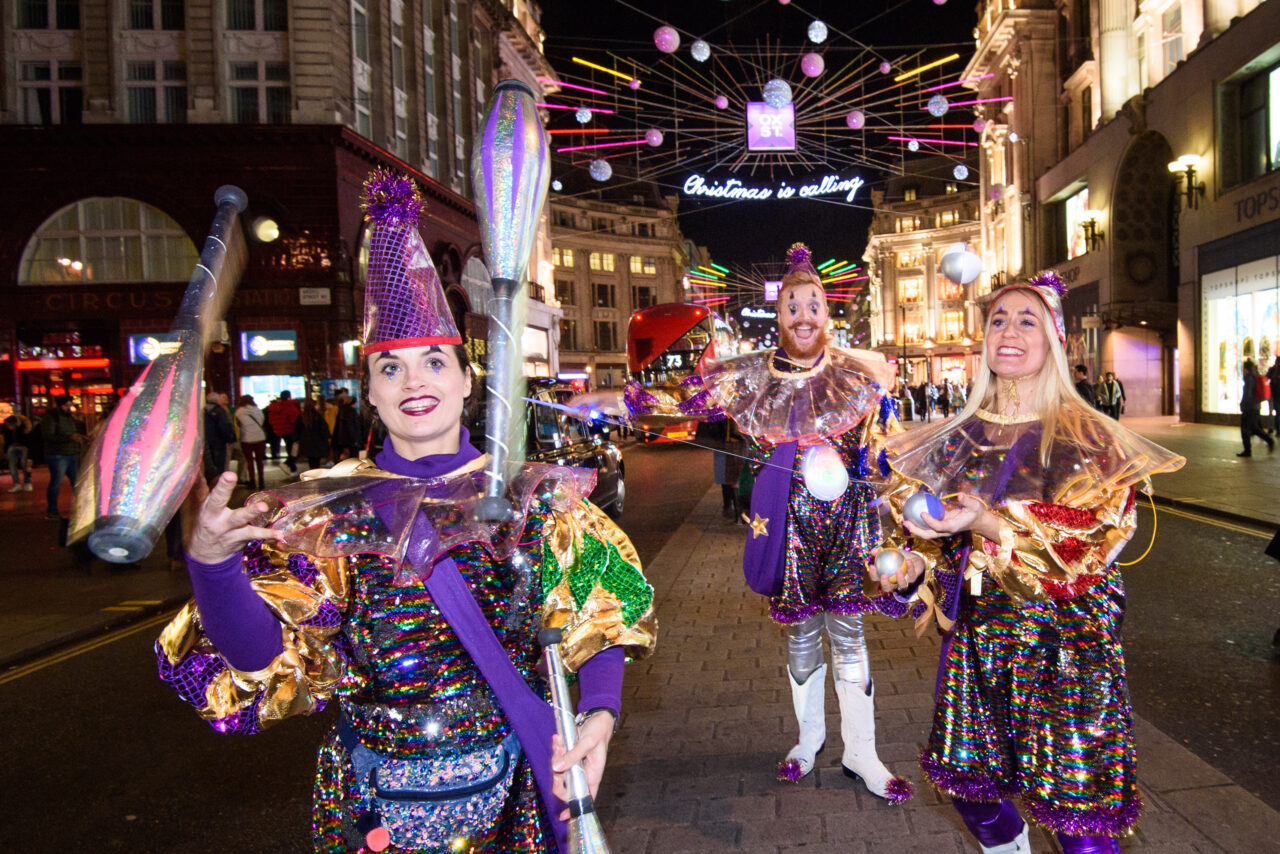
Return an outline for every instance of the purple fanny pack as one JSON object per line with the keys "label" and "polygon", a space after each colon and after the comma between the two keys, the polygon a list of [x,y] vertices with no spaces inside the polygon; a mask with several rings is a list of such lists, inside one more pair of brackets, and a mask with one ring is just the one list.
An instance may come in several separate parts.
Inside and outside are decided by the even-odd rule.
{"label": "purple fanny pack", "polygon": [[757,474],[752,492],[750,514],[751,528],[748,532],[743,561],[743,572],[751,591],[768,596],[778,596],[782,590],[785,561],[788,501],[791,483],[791,475],[797,449],[797,442],[778,445]]}

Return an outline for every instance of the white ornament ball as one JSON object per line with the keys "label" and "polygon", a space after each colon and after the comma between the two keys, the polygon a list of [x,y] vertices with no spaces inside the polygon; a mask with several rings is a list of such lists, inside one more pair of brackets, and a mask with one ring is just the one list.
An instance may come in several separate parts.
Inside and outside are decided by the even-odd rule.
{"label": "white ornament ball", "polygon": [[814,44],[819,44],[826,40],[829,34],[827,25],[822,20],[814,20],[809,26],[807,31],[808,37]]}
{"label": "white ornament ball", "polygon": [[585,107],[579,107],[575,113],[575,118],[581,125],[590,122],[593,114],[589,108]]}
{"label": "white ornament ball", "polygon": [[781,108],[792,101],[792,91],[790,86],[786,81],[779,78],[773,78],[764,85],[762,92],[763,100],[774,108]]}
{"label": "white ornament ball", "polygon": [[957,164],[953,170],[953,176],[958,180],[964,180],[968,178],[969,174],[969,168],[964,164]]}
{"label": "white ornament ball", "polygon": [[1019,135],[1015,132],[1011,131],[1008,136],[1009,141],[1015,143],[1019,141]]}
{"label": "white ornament ball", "polygon": [[708,43],[702,39],[698,39],[693,42],[690,48],[691,55],[694,60],[700,62],[705,62],[710,56],[711,51]]}
{"label": "white ornament ball", "polygon": [[608,161],[601,159],[597,159],[592,161],[589,167],[589,173],[593,179],[602,182],[606,181],[612,176],[612,169],[611,165]]}
{"label": "white ornament ball", "polygon": [[557,192],[561,191],[563,188],[562,182],[558,179],[554,179],[551,184],[552,189]]}
{"label": "white ornament ball", "polygon": [[663,25],[655,30],[653,37],[655,46],[661,51],[669,54],[675,52],[678,48],[680,44],[680,37],[678,32],[672,27],[668,25]]}
{"label": "white ornament ball", "polygon": [[939,263],[940,269],[944,276],[952,281],[962,284],[968,284],[977,279],[982,269],[981,257],[975,253],[966,249],[961,252],[949,253],[943,256]]}
{"label": "white ornament ball", "polygon": [[862,110],[854,109],[846,115],[846,123],[849,128],[854,130],[861,129],[865,126],[866,119],[865,114]]}
{"label": "white ornament ball", "polygon": [[884,576],[891,576],[900,572],[906,563],[906,557],[904,552],[894,547],[880,550],[875,559],[875,566],[878,574]]}
{"label": "white ornament ball", "polygon": [[946,114],[949,108],[949,102],[947,98],[940,94],[936,94],[928,100],[926,107],[927,111],[933,116],[940,117]]}
{"label": "white ornament ball", "polygon": [[919,142],[913,139],[909,141],[907,146],[910,151],[915,152],[919,151]]}
{"label": "white ornament ball", "polygon": [[844,494],[848,487],[850,480],[848,472],[841,457],[834,448],[826,444],[810,446],[803,455],[801,466],[802,477],[808,491],[817,499],[823,501],[834,501]]}

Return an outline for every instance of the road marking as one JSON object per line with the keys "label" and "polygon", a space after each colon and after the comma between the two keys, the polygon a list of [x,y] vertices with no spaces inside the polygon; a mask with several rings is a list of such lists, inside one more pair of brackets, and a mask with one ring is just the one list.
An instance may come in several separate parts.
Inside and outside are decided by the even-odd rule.
{"label": "road marking", "polygon": [[1235,523],[1161,504],[1159,508],[1159,513],[1166,513],[1202,523],[1264,539],[1271,539],[1275,533]]}
{"label": "road marking", "polygon": [[0,676],[0,686],[98,648],[154,627],[170,620],[177,610],[164,613],[114,631],[95,639],[85,642],[16,668]]}

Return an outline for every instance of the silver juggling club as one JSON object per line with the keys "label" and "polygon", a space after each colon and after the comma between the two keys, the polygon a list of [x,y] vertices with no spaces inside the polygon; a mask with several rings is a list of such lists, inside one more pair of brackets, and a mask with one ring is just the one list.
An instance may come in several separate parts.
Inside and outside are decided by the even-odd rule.
{"label": "silver juggling club", "polygon": [[489,265],[494,296],[490,305],[486,380],[486,451],[490,454],[485,495],[476,505],[476,517],[485,521],[506,521],[512,518],[512,507],[505,494],[508,461],[522,461],[524,448],[523,359],[521,344],[528,295],[525,284],[529,259],[549,184],[549,149],[532,90],[520,81],[504,80],[495,87],[473,152],[471,170],[483,249]]}
{"label": "silver juggling club", "polygon": [[[584,770],[579,762],[566,772],[569,797],[568,849],[571,854],[608,854],[609,849],[596,813]],[[558,733],[567,751],[576,746],[577,730],[573,706],[570,697],[559,647],[563,631],[557,627],[539,631],[538,642],[543,648]]]}

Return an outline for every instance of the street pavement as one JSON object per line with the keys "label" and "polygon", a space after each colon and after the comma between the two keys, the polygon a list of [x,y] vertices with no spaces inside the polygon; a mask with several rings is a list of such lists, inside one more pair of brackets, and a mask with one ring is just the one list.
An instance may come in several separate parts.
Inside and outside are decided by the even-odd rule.
{"label": "street pavement", "polygon": [[[798,785],[784,786],[774,779],[772,766],[794,735],[795,724],[786,687],[783,635],[767,617],[766,601],[748,591],[740,580],[742,528],[725,524],[719,513],[719,489],[712,487],[645,567],[657,591],[661,631],[658,653],[630,668],[624,690],[625,720],[613,744],[598,807],[616,852],[746,851],[751,852],[951,852],[976,850],[948,805],[923,782],[914,761],[928,736],[938,645],[932,634],[917,640],[908,622],[869,618],[866,631],[876,680],[879,753],[894,771],[916,781],[917,796],[903,808],[888,808],[840,773],[839,719],[833,698],[828,697],[828,742],[814,774]],[[190,593],[183,571],[171,571],[162,545],[135,569],[82,560],[56,542],[60,523],[44,519],[45,470],[38,470],[33,493],[8,494],[8,478],[0,479],[0,530],[9,558],[0,565],[0,680],[20,678],[25,665],[42,663],[105,638],[110,630],[170,610]],[[1151,724],[1138,718],[1139,778],[1147,808],[1138,832],[1123,843],[1126,850],[1172,853],[1271,851],[1280,833],[1280,815]],[[1255,443],[1254,457],[1238,459],[1239,435],[1235,428],[1175,423],[1170,419],[1125,419],[1125,423],[1189,458],[1184,471],[1157,479],[1158,501],[1272,527],[1280,523],[1280,456]],[[285,480],[283,468],[271,467],[268,485]],[[1036,834],[1036,851],[1056,850],[1043,835]],[[69,509],[69,490],[63,489],[63,509]]]}

